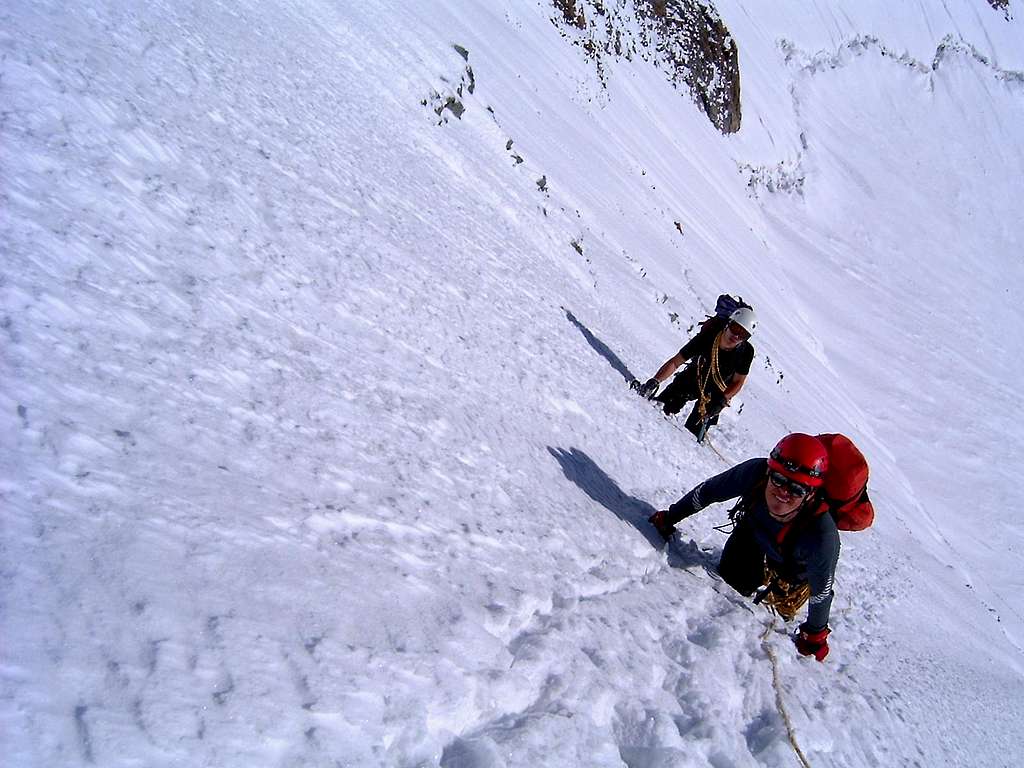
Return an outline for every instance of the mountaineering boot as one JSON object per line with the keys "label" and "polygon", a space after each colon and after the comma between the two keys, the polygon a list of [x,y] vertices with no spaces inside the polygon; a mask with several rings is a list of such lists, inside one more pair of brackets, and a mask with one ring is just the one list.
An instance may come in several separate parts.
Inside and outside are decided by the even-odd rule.
{"label": "mountaineering boot", "polygon": [[669,540],[675,532],[675,527],[667,520],[667,511],[663,510],[655,512],[647,519],[650,522],[665,541]]}

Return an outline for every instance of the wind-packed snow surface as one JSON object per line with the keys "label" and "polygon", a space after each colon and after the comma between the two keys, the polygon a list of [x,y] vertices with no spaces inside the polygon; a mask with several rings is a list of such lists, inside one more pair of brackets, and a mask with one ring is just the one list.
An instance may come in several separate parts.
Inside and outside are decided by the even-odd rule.
{"label": "wind-packed snow surface", "polygon": [[[1024,626],[1020,411],[1024,132],[1024,36],[1016,1],[1005,12],[984,1],[827,3],[724,1],[717,7],[740,49],[744,127],[724,138],[664,74],[639,58],[605,60],[606,87],[552,4],[335,2],[7,4],[0,29],[2,440],[0,751],[5,766],[853,766],[1012,766],[1024,750]],[[734,593],[715,576],[725,505],[683,523],[681,546],[662,552],[644,519],[706,477],[767,450],[790,430],[847,433],[870,458],[877,523],[868,532],[844,534],[827,662],[798,657],[782,621]],[[629,378],[651,376],[725,291],[742,294],[760,313],[750,380],[705,446],[626,389]]]}

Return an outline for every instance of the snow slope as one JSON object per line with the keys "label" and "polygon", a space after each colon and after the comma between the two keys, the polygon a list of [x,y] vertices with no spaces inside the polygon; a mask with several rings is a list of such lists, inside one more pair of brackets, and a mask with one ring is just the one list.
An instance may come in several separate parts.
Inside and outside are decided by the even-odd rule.
{"label": "snow slope", "polygon": [[[112,3],[83,6],[18,2],[5,9],[2,29],[2,464],[0,750],[10,766],[755,766],[1012,765],[1024,744],[1024,618],[1017,468],[1023,462],[1014,383],[1021,373],[1021,169],[1024,165],[1022,24],[981,1],[831,4],[724,2],[718,8],[740,46],[745,124],[738,135],[722,137],[664,75],[638,59],[609,65],[607,90],[540,3]],[[796,656],[782,622],[736,596],[714,576],[725,509],[713,508],[685,524],[683,549],[659,552],[644,519],[705,477],[767,449],[788,430],[846,432],[871,459],[877,526],[845,537],[833,613],[833,651],[824,665]],[[625,389],[673,353],[722,290],[743,294],[760,312],[755,368],[708,450]]]}

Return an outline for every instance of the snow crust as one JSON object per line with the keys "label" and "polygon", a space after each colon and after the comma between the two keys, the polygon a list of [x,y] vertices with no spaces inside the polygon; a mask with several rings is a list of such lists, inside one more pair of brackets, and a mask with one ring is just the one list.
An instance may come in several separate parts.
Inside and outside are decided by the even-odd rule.
{"label": "snow crust", "polygon": [[[982,2],[721,3],[717,6],[740,49],[744,128],[724,138],[662,74],[639,60],[611,63],[606,88],[542,3],[112,3],[13,3],[0,26],[2,180],[0,548],[0,752],[9,766],[794,766],[854,766],[1015,765],[1024,744],[1024,626],[1020,410],[1024,128],[1024,37],[1020,23]],[[797,431],[847,433],[870,458],[876,526],[844,537],[832,619],[832,652],[823,665],[796,655],[783,622],[736,595],[715,576],[724,506],[686,521],[682,547],[661,551],[644,519],[703,479]],[[741,294],[758,309],[757,357],[747,384],[705,447],[627,390],[628,379],[652,375],[725,291]]]}

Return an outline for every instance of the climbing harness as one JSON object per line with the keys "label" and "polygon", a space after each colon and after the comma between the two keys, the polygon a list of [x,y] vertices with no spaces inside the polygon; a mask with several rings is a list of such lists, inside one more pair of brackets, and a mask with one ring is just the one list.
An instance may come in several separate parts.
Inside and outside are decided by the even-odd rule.
{"label": "climbing harness", "polygon": [[766,582],[753,599],[754,604],[763,603],[767,608],[781,617],[786,621],[791,621],[810,597],[810,585],[805,581],[790,581],[780,576],[769,564],[765,566]]}
{"label": "climbing harness", "polygon": [[711,401],[711,397],[707,392],[708,379],[712,379],[716,387],[723,393],[727,390],[727,385],[721,375],[718,360],[718,354],[721,341],[727,329],[723,328],[715,338],[712,344],[709,364],[701,380],[701,356],[696,359],[696,367],[698,388],[697,397],[697,407],[700,418],[700,430],[697,436],[698,442],[702,442],[709,426],[708,422],[709,418],[707,408]]}
{"label": "climbing harness", "polygon": [[722,393],[728,388],[721,375],[718,360],[718,353],[721,340],[725,333],[724,327],[716,337],[712,345],[709,363],[701,381],[701,357],[697,358],[698,403],[698,407],[702,422],[707,420],[707,406],[711,401],[711,397],[706,392],[709,378],[713,380],[715,384]]}

